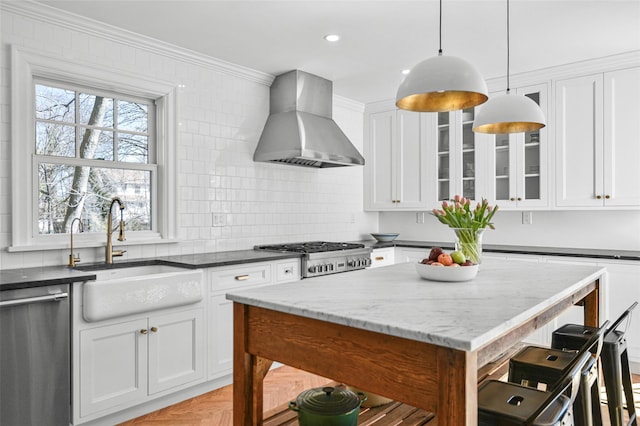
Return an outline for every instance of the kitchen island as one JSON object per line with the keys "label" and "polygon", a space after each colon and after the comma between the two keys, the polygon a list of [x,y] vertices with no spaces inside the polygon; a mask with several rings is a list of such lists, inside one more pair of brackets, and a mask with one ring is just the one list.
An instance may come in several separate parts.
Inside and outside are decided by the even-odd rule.
{"label": "kitchen island", "polygon": [[408,263],[304,280],[285,284],[229,293],[226,297],[234,302],[234,422],[236,426],[262,424],[262,382],[272,362],[276,361],[401,401],[436,414],[436,425],[477,425],[477,370],[573,305],[583,303],[585,325],[599,325],[599,283],[605,272],[605,268],[570,265],[545,265],[499,262],[488,258],[475,279],[467,282],[445,283],[422,280],[415,271],[415,265]]}

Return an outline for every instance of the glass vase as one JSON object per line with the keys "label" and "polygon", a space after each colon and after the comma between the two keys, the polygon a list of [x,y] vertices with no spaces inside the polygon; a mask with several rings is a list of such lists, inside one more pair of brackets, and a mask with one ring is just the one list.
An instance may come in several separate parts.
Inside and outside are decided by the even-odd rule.
{"label": "glass vase", "polygon": [[456,237],[455,242],[455,250],[460,251],[464,254],[467,260],[469,260],[475,264],[481,264],[482,258],[482,236],[485,229],[479,229],[475,230],[471,228],[453,228]]}

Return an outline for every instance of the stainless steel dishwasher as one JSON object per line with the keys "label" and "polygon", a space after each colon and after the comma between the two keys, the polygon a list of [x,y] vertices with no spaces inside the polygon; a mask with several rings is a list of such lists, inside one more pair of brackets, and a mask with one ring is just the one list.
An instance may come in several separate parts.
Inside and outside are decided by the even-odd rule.
{"label": "stainless steel dishwasher", "polygon": [[70,422],[71,390],[70,379],[70,305],[69,300],[70,288],[69,284],[0,291],[0,426],[68,426]]}

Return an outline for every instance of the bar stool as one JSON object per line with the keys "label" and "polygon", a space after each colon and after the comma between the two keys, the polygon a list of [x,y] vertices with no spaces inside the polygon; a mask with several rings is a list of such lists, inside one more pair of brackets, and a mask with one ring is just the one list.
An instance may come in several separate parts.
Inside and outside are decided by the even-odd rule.
{"label": "bar stool", "polygon": [[[625,425],[624,418],[624,410],[621,390],[624,389],[629,419],[628,425],[638,425],[637,416],[635,408],[625,335],[625,331],[616,330],[621,323],[630,317],[632,311],[639,303],[635,302],[624,312],[620,316],[606,332],[604,339],[601,357],[603,376],[607,395],[607,399],[610,421],[612,426],[620,426]],[[567,324],[552,332],[552,348],[571,350],[580,347],[595,329],[591,327],[572,324]]]}
{"label": "bar stool", "polygon": [[[575,351],[570,352],[554,349],[533,346],[529,346],[522,349],[510,359],[508,381],[526,386],[537,387],[539,383],[543,383],[552,388],[571,365],[576,355]],[[603,345],[603,340],[606,329],[606,324],[588,335],[587,341],[597,335],[600,337],[596,345],[592,345],[592,349],[595,353],[584,366],[579,377],[580,381],[580,388],[573,404],[575,420],[576,424],[587,426],[602,425],[602,416],[599,401],[599,392],[597,368],[597,359]],[[598,401],[597,406],[593,405],[593,400]]]}
{"label": "bar stool", "polygon": [[[554,426],[579,424],[573,422],[570,409],[577,396],[580,384],[580,374],[592,357],[590,351],[593,345],[601,345],[604,328],[598,333],[594,334],[567,365],[567,369],[559,379],[554,387],[544,391],[522,385],[494,380],[490,380],[482,384],[478,390],[478,425],[483,426]],[[569,391],[569,396],[564,395]]]}

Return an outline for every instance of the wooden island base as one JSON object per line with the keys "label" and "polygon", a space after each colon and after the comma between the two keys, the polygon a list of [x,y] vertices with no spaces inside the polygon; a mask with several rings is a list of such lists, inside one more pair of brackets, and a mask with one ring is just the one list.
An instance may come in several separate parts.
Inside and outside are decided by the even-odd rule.
{"label": "wooden island base", "polygon": [[[376,407],[361,408],[358,424],[360,426],[419,426],[428,425],[435,416],[435,414],[396,401]],[[478,385],[489,379],[499,379],[508,373],[508,362],[511,357],[522,348],[525,344],[519,343],[494,359],[478,370]],[[265,420],[262,426],[298,426],[297,413],[289,409],[287,404],[265,413]],[[334,382],[328,385],[341,386]]]}

